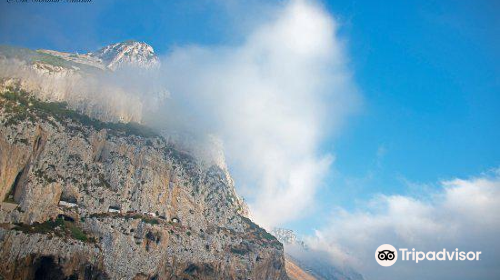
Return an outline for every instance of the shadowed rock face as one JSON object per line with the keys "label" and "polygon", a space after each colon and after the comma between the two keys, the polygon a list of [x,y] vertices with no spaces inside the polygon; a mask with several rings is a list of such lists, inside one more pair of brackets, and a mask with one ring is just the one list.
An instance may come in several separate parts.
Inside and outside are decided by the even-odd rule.
{"label": "shadowed rock face", "polygon": [[107,123],[88,118],[59,104],[40,101],[36,95],[10,89],[0,93],[0,263],[0,275],[7,279],[286,279],[282,244],[271,235],[246,218],[246,206],[234,191],[234,183],[226,169],[204,162],[181,150],[146,128],[138,125]]}
{"label": "shadowed rock face", "polygon": [[28,268],[29,275],[24,279],[31,278],[38,280],[44,280],[48,279],[55,280],[70,280],[77,279],[92,280],[105,279],[108,277],[97,269],[91,265],[87,264],[82,266],[79,263],[75,268],[74,273],[69,276],[65,276],[65,273],[63,272],[63,268],[53,256],[37,256],[39,257],[34,257],[34,261],[31,266],[31,272]]}
{"label": "shadowed rock face", "polygon": [[[46,255],[36,255],[34,254],[22,259],[18,259],[13,263],[8,263],[4,264],[9,267],[4,270],[9,272],[4,274],[4,279],[26,279],[45,280],[49,279],[54,280],[70,280],[75,279],[96,280],[109,279],[109,277],[99,269],[88,263],[80,263],[72,259],[72,263],[68,263],[67,260]],[[70,271],[72,274],[67,275],[66,271]]]}

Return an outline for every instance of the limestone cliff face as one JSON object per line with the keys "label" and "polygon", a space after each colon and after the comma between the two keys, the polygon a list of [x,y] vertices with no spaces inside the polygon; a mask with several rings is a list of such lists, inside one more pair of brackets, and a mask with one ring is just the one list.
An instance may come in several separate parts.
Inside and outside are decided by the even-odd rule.
{"label": "limestone cliff face", "polygon": [[226,169],[202,161],[183,151],[141,125],[102,122],[69,109],[63,104],[40,101],[37,96],[17,90],[4,88],[0,96],[0,260],[0,275],[7,279],[286,279],[282,244],[271,235],[246,218],[245,205],[235,192],[233,182]]}

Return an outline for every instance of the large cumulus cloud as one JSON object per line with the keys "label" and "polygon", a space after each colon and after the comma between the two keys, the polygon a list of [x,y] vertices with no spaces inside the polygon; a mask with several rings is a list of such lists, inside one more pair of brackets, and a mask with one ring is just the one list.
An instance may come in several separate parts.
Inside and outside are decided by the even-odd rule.
{"label": "large cumulus cloud", "polygon": [[[337,210],[324,228],[317,230],[315,236],[309,238],[308,243],[316,250],[328,253],[333,264],[340,266],[353,266],[369,279],[497,279],[500,274],[498,263],[500,259],[498,237],[500,233],[500,171],[496,170],[468,179],[453,179],[440,182],[440,187],[438,191],[418,197],[395,195],[390,196],[380,195],[367,202],[364,208],[353,211]],[[378,246],[387,243],[399,248],[414,248],[419,251],[455,250],[457,248],[461,251],[482,251],[481,260],[473,262],[422,262],[416,263],[398,261],[392,268],[379,267],[374,258],[374,251]]]}
{"label": "large cumulus cloud", "polygon": [[226,46],[183,46],[174,48],[162,61],[165,81],[172,97],[163,110],[165,117],[152,116],[161,122],[168,122],[179,129],[189,130],[195,134],[205,133],[215,135],[221,139],[239,190],[249,199],[252,213],[256,221],[266,226],[272,226],[298,218],[314,204],[316,192],[333,159],[332,155],[320,152],[320,145],[330,133],[335,132],[346,115],[351,112],[357,102],[357,95],[348,69],[342,41],[338,38],[336,21],[317,2],[296,0],[282,3],[267,9],[269,15],[249,29],[240,43]]}

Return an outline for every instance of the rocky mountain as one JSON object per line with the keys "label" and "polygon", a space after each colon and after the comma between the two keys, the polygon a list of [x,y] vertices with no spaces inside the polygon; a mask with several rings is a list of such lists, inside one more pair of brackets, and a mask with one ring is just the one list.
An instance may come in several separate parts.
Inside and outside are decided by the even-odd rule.
{"label": "rocky mountain", "polygon": [[[0,48],[0,263],[0,278],[7,279],[287,279],[283,246],[277,239],[249,219],[246,205],[235,191],[234,183],[226,167],[201,158],[140,123],[141,112],[135,112],[134,99],[117,106],[95,98],[105,95],[108,88],[101,88],[99,82],[89,91],[78,91],[81,85],[91,83],[100,75],[125,63],[134,63],[147,67],[153,66],[152,49],[141,43],[127,42],[106,47],[95,54],[68,56],[49,51],[36,51],[7,47]],[[114,100],[134,94],[124,90],[120,95],[113,95]]]}
{"label": "rocky mountain", "polygon": [[[70,108],[83,113],[93,118],[109,122],[134,122],[141,123],[145,109],[151,110],[163,102],[169,95],[168,90],[160,85],[151,82],[151,77],[147,75],[141,75],[145,71],[152,71],[159,66],[159,61],[153,51],[152,47],[144,43],[131,41],[106,46],[95,53],[81,54],[67,53],[49,50],[33,50],[8,46],[0,46],[0,88],[10,86],[34,93],[41,100],[53,102],[67,102]],[[126,65],[132,66],[128,71],[133,71],[133,74],[126,75],[115,71]]]}
{"label": "rocky mountain", "polygon": [[160,66],[160,62],[153,49],[151,46],[145,43],[131,40],[123,42],[117,43],[106,46],[95,52],[91,52],[84,54],[79,54],[62,52],[50,50],[39,50],[38,52],[58,57],[67,61],[98,68],[104,70],[116,70],[126,66],[147,69],[157,68]]}
{"label": "rocky mountain", "polygon": [[293,230],[281,228],[274,228],[271,232],[278,240],[284,244],[291,245],[297,245],[301,246],[305,249],[307,249],[306,245],[303,241],[299,239]]}
{"label": "rocky mountain", "polygon": [[155,54],[153,48],[148,44],[135,41],[128,41],[114,44],[105,47],[95,53],[89,55],[99,59],[110,69],[115,70],[120,67],[129,65],[144,68],[152,68],[159,67],[160,63],[159,60]]}

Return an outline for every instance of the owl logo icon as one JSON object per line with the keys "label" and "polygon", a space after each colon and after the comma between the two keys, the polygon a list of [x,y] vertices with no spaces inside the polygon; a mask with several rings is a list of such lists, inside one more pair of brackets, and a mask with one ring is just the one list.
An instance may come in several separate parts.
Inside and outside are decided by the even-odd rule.
{"label": "owl logo icon", "polygon": [[391,266],[397,261],[397,249],[391,245],[389,244],[384,244],[380,246],[379,246],[375,252],[375,259],[379,265],[386,267]]}
{"label": "owl logo icon", "polygon": [[395,256],[394,251],[387,250],[383,250],[378,252],[378,259],[382,261],[387,260],[391,261],[393,260]]}

